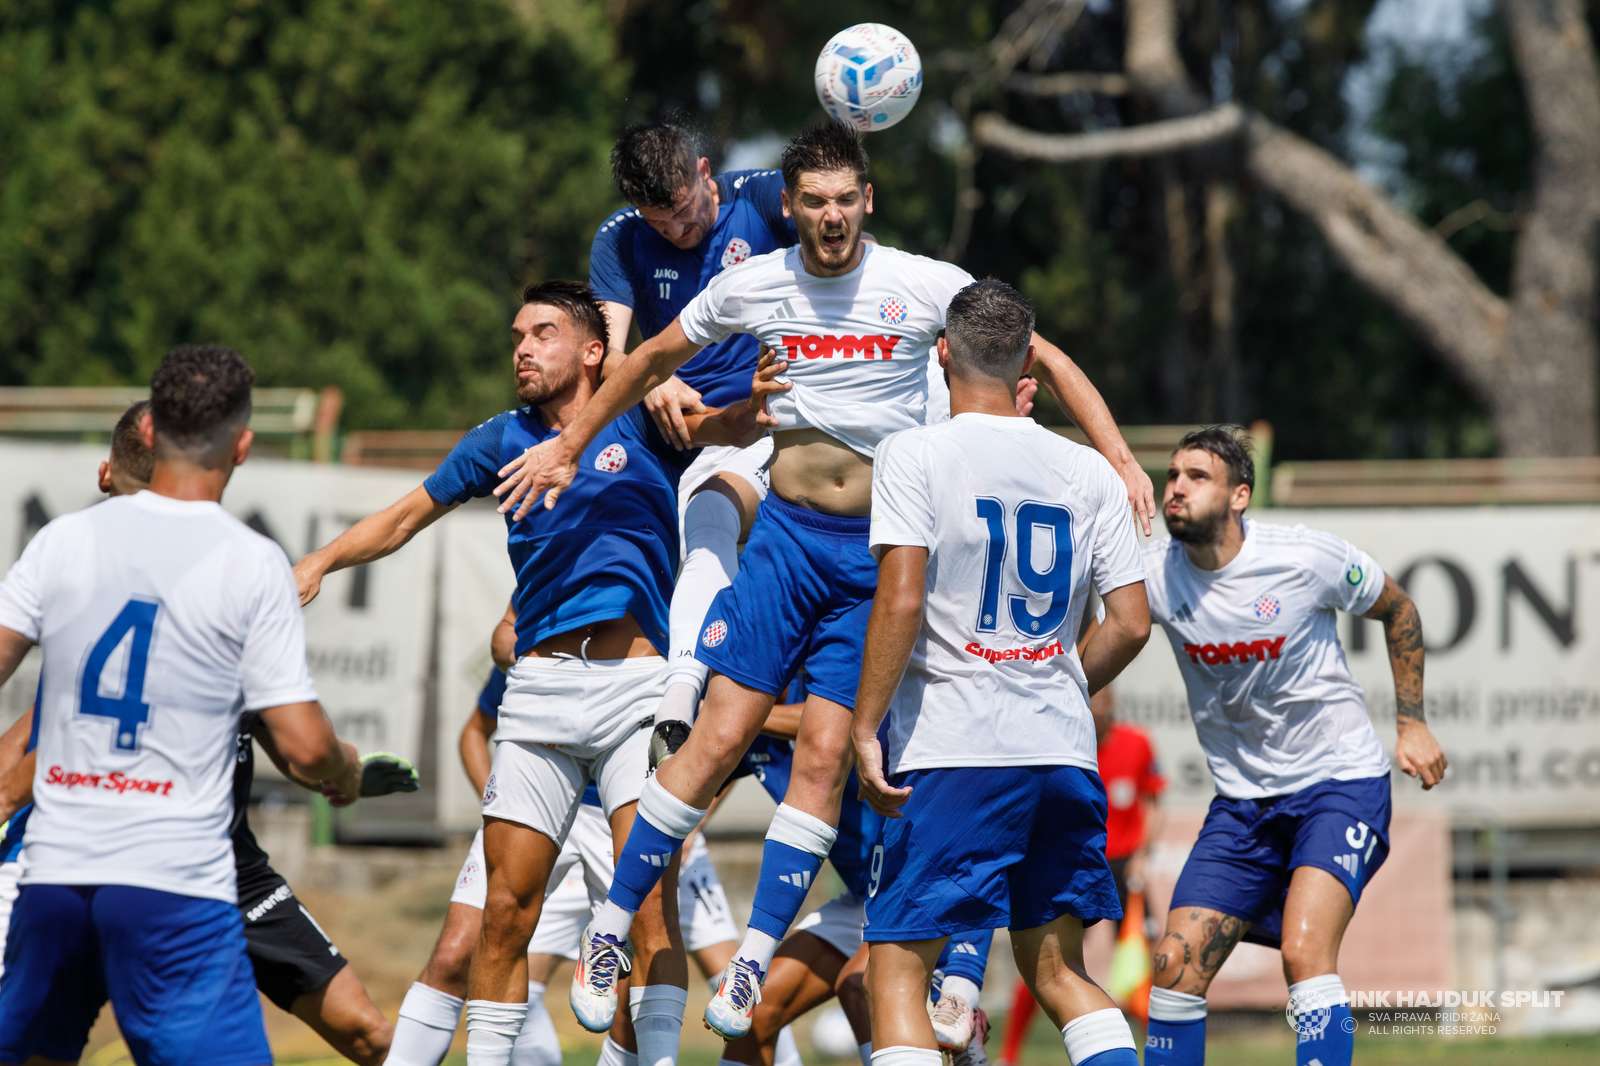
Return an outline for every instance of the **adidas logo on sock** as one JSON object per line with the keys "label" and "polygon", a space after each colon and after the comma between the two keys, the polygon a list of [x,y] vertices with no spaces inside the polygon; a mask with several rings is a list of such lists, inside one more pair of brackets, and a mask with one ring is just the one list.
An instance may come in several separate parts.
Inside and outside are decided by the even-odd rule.
{"label": "adidas logo on sock", "polygon": [[672,857],[672,853],[649,854],[642,853],[638,856],[641,860],[654,867],[665,868],[670,864]]}
{"label": "adidas logo on sock", "polygon": [[964,953],[974,955],[978,954],[977,948],[972,943],[962,942],[954,945],[951,949],[952,954]]}
{"label": "adidas logo on sock", "polygon": [[786,883],[802,889],[809,889],[812,874],[808,871],[800,871],[789,874],[783,874],[779,875],[779,880]]}
{"label": "adidas logo on sock", "polygon": [[1351,877],[1356,877],[1360,860],[1358,854],[1346,854],[1333,857],[1334,861],[1340,865]]}

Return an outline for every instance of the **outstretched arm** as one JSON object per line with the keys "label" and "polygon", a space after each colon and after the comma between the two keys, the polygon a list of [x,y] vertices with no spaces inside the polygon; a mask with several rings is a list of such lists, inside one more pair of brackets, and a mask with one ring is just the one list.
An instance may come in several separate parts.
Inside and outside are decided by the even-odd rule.
{"label": "outstretched arm", "polygon": [[902,817],[899,809],[911,795],[911,788],[892,788],[884,777],[883,754],[877,733],[903,675],[921,629],[924,613],[928,549],[923,546],[902,545],[885,548],[880,560],[879,579],[868,624],[851,736],[856,753],[860,795],[877,813],[890,818]]}
{"label": "outstretched arm", "polygon": [[1420,777],[1424,790],[1430,789],[1442,779],[1447,766],[1446,758],[1425,722],[1423,698],[1424,650],[1420,617],[1413,601],[1387,573],[1380,597],[1364,617],[1382,621],[1395,686],[1397,725],[1396,761],[1403,771],[1413,777]]}
{"label": "outstretched arm", "polygon": [[1081,657],[1091,696],[1113,681],[1149,640],[1150,624],[1147,594],[1142,580],[1109,591],[1102,596],[1107,615],[1084,643]]}
{"label": "outstretched arm", "polygon": [[675,370],[701,349],[686,336],[676,318],[666,329],[634,350],[602,385],[577,416],[561,433],[525,451],[501,469],[500,475],[506,479],[493,491],[501,500],[501,514],[515,509],[515,518],[523,518],[543,493],[546,508],[551,508],[575,475],[578,459],[600,430],[670,377]]}
{"label": "outstretched arm", "polygon": [[360,792],[361,762],[353,746],[340,741],[319,702],[304,702],[267,708],[260,711],[261,726],[255,735],[269,757],[287,778],[313,791],[320,791],[335,806],[344,806],[355,802]]}
{"label": "outstretched arm", "polygon": [[380,559],[403,547],[417,533],[454,508],[455,504],[442,504],[434,500],[424,487],[420,486],[391,506],[358,522],[330,543],[303,558],[293,567],[302,606],[312,601],[319,592],[321,581],[328,573]]}
{"label": "outstretched arm", "polygon": [[22,808],[33,801],[32,787],[35,773],[37,752],[25,753],[0,779],[0,824],[7,822]]}
{"label": "outstretched arm", "polygon": [[[693,447],[684,413],[703,414],[708,410],[699,392],[677,377],[673,376],[646,394],[643,403],[665,439],[679,449]],[[601,305],[608,324],[610,347],[602,366],[602,380],[612,377],[629,358],[624,349],[633,317],[633,309],[627,305],[613,301],[602,301]]]}
{"label": "outstretched arm", "polygon": [[1095,448],[1108,459],[1125,484],[1143,533],[1149,537],[1156,510],[1152,481],[1140,466],[1125,441],[1099,392],[1075,363],[1059,348],[1035,333],[1032,340],[1035,358],[1031,372],[1086,434]]}

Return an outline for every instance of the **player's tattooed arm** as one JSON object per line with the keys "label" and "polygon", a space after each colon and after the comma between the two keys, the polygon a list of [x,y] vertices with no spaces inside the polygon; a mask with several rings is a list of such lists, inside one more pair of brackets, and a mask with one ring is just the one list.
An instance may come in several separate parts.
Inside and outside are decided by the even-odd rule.
{"label": "player's tattooed arm", "polygon": [[1203,907],[1180,908],[1169,915],[1167,931],[1152,955],[1153,984],[1159,987],[1192,995],[1203,996],[1225,961],[1249,927],[1249,922]]}
{"label": "player's tattooed arm", "polygon": [[1100,393],[1076,364],[1058,347],[1034,332],[1032,342],[1035,357],[1032,374],[1090,439],[1091,444],[1108,459],[1126,485],[1129,497],[1144,535],[1151,535],[1151,522],[1157,514],[1154,490],[1149,476],[1140,466],[1124,439]]}
{"label": "player's tattooed arm", "polygon": [[898,545],[885,548],[880,560],[879,578],[868,623],[852,728],[852,742],[855,752],[860,798],[881,815],[891,818],[903,817],[899,809],[908,799],[913,789],[892,787],[886,780],[883,751],[877,735],[921,631],[925,606],[928,548],[918,545]]}
{"label": "player's tattooed arm", "polygon": [[1425,721],[1423,686],[1425,654],[1420,616],[1413,601],[1391,576],[1386,574],[1384,586],[1377,600],[1365,616],[1382,622],[1395,686],[1397,726],[1396,761],[1407,775],[1420,778],[1425,790],[1441,781],[1448,763]]}

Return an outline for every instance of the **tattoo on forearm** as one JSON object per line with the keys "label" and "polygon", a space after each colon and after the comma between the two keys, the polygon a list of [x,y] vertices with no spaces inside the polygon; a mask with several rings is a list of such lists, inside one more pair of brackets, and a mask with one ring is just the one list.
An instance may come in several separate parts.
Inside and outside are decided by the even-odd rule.
{"label": "tattoo on forearm", "polygon": [[1389,605],[1382,619],[1395,684],[1397,718],[1421,721],[1425,719],[1423,700],[1423,673],[1424,651],[1420,617],[1414,603],[1408,598],[1401,598]]}

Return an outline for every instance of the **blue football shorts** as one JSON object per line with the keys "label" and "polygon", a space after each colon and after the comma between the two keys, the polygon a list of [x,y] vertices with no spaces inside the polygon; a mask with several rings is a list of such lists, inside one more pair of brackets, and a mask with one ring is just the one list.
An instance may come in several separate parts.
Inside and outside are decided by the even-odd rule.
{"label": "blue football shorts", "polygon": [[877,582],[878,567],[868,548],[870,518],[832,516],[794,505],[770,493],[761,505],[732,584],[720,591],[708,611],[695,656],[714,670],[756,690],[777,695],[785,691],[803,665],[807,691],[853,709],[858,685],[867,623]]}
{"label": "blue football shorts", "polygon": [[1276,948],[1281,943],[1282,911],[1293,870],[1304,865],[1319,868],[1338,878],[1358,905],[1363,889],[1387,857],[1391,806],[1390,779],[1386,776],[1345,781],[1326,780],[1287,795],[1256,800],[1215,797],[1174,890],[1170,907],[1205,907],[1252,923],[1243,940]]}
{"label": "blue football shorts", "polygon": [[0,987],[0,1062],[20,1063],[35,1055],[72,1062],[80,1058],[100,1009],[109,997],[124,1039],[135,1062],[177,1066],[265,1066],[273,1061],[247,950],[241,913],[232,903],[128,886],[69,886],[30,884],[22,886],[13,910]]}
{"label": "blue football shorts", "polygon": [[885,819],[873,862],[874,878],[868,897],[866,939],[870,942],[931,939],[977,929],[1032,929],[1069,914],[1086,924],[1123,916],[1105,853],[1106,793],[1098,774],[1077,767],[1059,766],[975,767],[917,770],[894,775],[892,785],[913,788],[899,819]]}

